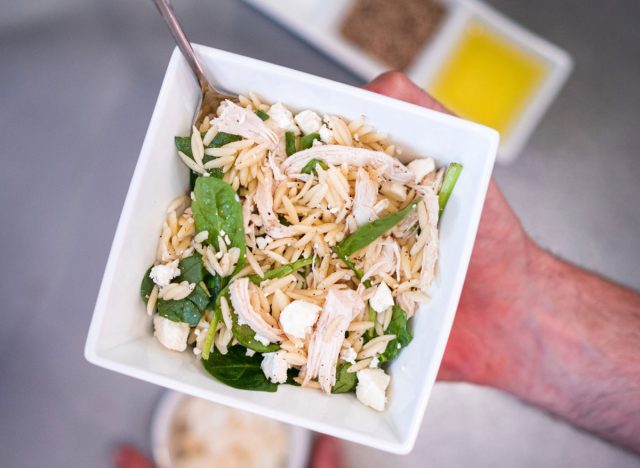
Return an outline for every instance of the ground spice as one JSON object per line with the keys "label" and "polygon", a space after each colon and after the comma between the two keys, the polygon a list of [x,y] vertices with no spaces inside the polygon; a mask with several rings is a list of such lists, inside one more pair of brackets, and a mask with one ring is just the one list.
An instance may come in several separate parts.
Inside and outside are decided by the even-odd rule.
{"label": "ground spice", "polygon": [[348,40],[392,68],[403,70],[411,64],[417,55],[437,29],[444,17],[445,9],[443,5],[432,0],[356,0],[341,25],[341,34]]}

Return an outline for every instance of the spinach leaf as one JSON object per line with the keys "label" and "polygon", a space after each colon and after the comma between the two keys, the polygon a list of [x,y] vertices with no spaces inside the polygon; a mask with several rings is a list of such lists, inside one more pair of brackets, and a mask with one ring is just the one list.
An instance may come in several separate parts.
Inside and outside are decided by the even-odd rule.
{"label": "spinach leaf", "polygon": [[281,347],[277,344],[273,343],[266,345],[255,339],[256,332],[247,324],[239,325],[237,319],[237,315],[234,311],[232,314],[232,331],[234,336],[240,344],[259,353],[265,353],[278,351]]}
{"label": "spinach leaf", "polygon": [[215,348],[208,358],[201,360],[206,371],[221,382],[229,386],[239,389],[259,391],[273,392],[277,391],[278,385],[271,382],[265,377],[260,366],[262,357],[259,353],[252,356],[247,356],[245,347],[240,346],[233,346],[228,349],[227,354],[223,355]]}
{"label": "spinach leaf", "polygon": [[191,137],[186,137],[176,136],[174,139],[175,145],[178,151],[180,151],[190,158],[194,158],[193,157],[191,146]]}
{"label": "spinach leaf", "polygon": [[389,214],[364,225],[359,228],[349,236],[335,245],[334,250],[340,258],[347,257],[364,248],[383,235],[395,226],[401,221],[416,207],[418,201],[414,200],[404,208],[396,212]]}
{"label": "spinach leaf", "polygon": [[401,349],[407,346],[412,341],[412,336],[408,328],[408,321],[406,312],[398,306],[394,305],[392,311],[392,317],[389,325],[385,333],[396,335],[396,338],[388,343],[386,349],[379,357],[380,362],[385,362],[390,361],[396,357],[400,353]]}
{"label": "spinach leaf", "polygon": [[310,174],[314,173],[313,174],[317,175],[316,165],[321,165],[319,166],[325,170],[329,169],[328,168],[328,166],[324,161],[316,159],[311,159],[303,168],[300,173]]}
{"label": "spinach leaf", "polygon": [[357,376],[355,372],[350,374],[347,370],[351,365],[350,363],[344,363],[339,365],[336,371],[336,382],[332,389],[331,393],[337,394],[340,393],[347,393],[355,391],[357,383]]}
{"label": "spinach leaf", "polygon": [[199,174],[195,172],[190,170],[189,173],[189,188],[190,192],[194,190],[195,184],[196,181],[199,176]]}
{"label": "spinach leaf", "polygon": [[443,180],[441,188],[438,195],[439,201],[439,215],[442,215],[448,201],[457,181],[459,176],[462,171],[463,167],[460,163],[451,163],[446,170]]}
{"label": "spinach leaf", "polygon": [[[232,142],[242,140],[241,136],[223,132],[219,132],[214,138],[212,142],[206,147],[211,148],[218,148]],[[191,146],[191,136],[186,137],[176,136],[174,140],[176,148],[190,158],[193,159],[193,156]],[[208,170],[212,177],[222,178],[222,168],[216,168]],[[205,154],[203,158],[204,163],[208,162],[215,158],[215,157]],[[205,136],[203,132],[201,136]]]}
{"label": "spinach leaf", "polygon": [[285,383],[289,385],[297,386],[301,386],[297,382],[293,380],[295,377],[299,376],[300,370],[295,368],[291,368],[287,370],[287,379]]}
{"label": "spinach leaf", "polygon": [[296,146],[296,138],[294,133],[290,131],[286,132],[285,133],[285,146],[286,154],[287,156],[291,156],[293,154],[297,151]]}
{"label": "spinach leaf", "polygon": [[[210,148],[218,148],[224,146],[229,143],[243,139],[241,136],[227,133],[223,132],[218,132],[215,136],[212,141],[207,147]],[[212,177],[222,179],[223,175],[222,168],[213,168],[208,170]],[[211,162],[216,157],[209,155],[205,153],[203,159],[203,163]]]}
{"label": "spinach leaf", "polygon": [[195,199],[191,204],[197,232],[208,231],[208,238],[207,243],[212,243],[216,246],[218,237],[222,230],[229,237],[230,243],[229,247],[236,247],[240,249],[240,255],[232,276],[240,270],[244,264],[246,248],[242,212],[242,206],[236,193],[231,186],[222,180],[210,177],[198,177],[194,189]]}
{"label": "spinach leaf", "polygon": [[263,281],[268,279],[281,278],[286,276],[296,271],[297,270],[313,263],[313,257],[303,258],[299,259],[294,262],[287,264],[281,266],[264,272],[264,278],[262,278],[256,274],[248,276],[248,279],[255,284],[258,285]]}
{"label": "spinach leaf", "polygon": [[140,294],[143,301],[147,303],[150,295],[155,285],[155,284],[149,275],[153,266],[150,266],[146,271],[141,282],[140,289]]}
{"label": "spinach leaf", "polygon": [[197,284],[204,280],[205,272],[201,256],[197,254],[186,258],[181,259],[178,266],[181,273],[176,282],[186,281],[190,283],[195,283]]}
{"label": "spinach leaf", "polygon": [[[190,137],[184,137],[176,136],[174,140],[176,148],[190,158],[193,159],[191,147],[191,141]],[[221,168],[215,168],[209,169],[207,171],[211,177],[222,179],[223,175],[223,172]],[[194,172],[190,170],[190,190],[193,191],[196,181],[200,174]],[[203,158],[203,163],[211,161],[215,157],[205,154]]]}
{"label": "spinach leaf", "polygon": [[303,136],[300,140],[300,150],[303,150],[311,148],[314,140],[320,140],[320,135],[317,133],[310,133],[310,134]]}
{"label": "spinach leaf", "polygon": [[210,147],[218,148],[230,143],[241,140],[242,138],[241,136],[224,132],[218,132],[214,138],[209,146]]}
{"label": "spinach leaf", "polygon": [[209,298],[204,290],[200,286],[196,286],[193,292],[185,298],[180,300],[167,300],[159,299],[157,303],[158,314],[163,317],[176,322],[182,322],[187,323],[192,326],[196,326],[200,320],[209,302]]}
{"label": "spinach leaf", "polygon": [[261,120],[265,121],[269,119],[270,118],[269,114],[264,111],[260,109],[255,112],[255,113]]}
{"label": "spinach leaf", "polygon": [[222,279],[217,275],[212,276],[208,276],[205,281],[205,286],[206,284],[208,290],[211,297],[210,305],[212,304],[211,308],[214,308],[213,304],[214,304],[223,287],[222,284]]}

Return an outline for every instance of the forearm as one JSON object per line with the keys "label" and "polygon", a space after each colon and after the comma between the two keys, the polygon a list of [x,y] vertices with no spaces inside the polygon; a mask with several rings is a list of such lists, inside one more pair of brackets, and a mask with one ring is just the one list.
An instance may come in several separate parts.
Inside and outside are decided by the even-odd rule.
{"label": "forearm", "polygon": [[640,452],[640,295],[634,292],[567,263],[543,251],[532,243],[528,243],[524,291],[512,306],[517,310],[515,328],[519,335],[504,352],[513,354],[511,361],[515,366],[504,367],[497,372],[487,374],[487,383],[507,391],[526,401],[541,407],[591,432]]}

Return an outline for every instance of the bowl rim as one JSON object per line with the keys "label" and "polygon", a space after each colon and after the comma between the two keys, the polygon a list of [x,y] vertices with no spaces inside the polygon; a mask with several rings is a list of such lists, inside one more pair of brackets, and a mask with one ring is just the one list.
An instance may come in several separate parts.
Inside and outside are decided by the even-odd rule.
{"label": "bowl rim", "polygon": [[[165,390],[161,395],[155,405],[149,428],[151,447],[153,459],[158,468],[175,468],[167,439],[170,435],[170,430],[177,410],[187,398],[198,398],[173,390]],[[286,468],[305,468],[310,458],[313,434],[303,427],[281,423],[286,426],[289,436],[289,447]],[[243,411],[232,407],[231,411]],[[210,402],[215,405],[224,406],[219,403]]]}

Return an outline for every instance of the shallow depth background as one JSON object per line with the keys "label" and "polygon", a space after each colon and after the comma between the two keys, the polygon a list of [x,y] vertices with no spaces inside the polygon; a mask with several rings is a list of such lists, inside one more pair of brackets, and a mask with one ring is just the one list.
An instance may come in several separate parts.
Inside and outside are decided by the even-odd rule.
{"label": "shallow depth background", "polygon": [[[88,365],[82,355],[87,329],[116,224],[173,43],[150,1],[27,0],[4,3],[0,23],[0,138],[1,142],[0,197],[3,321],[0,331],[0,448],[3,467],[31,467],[110,466],[110,451],[117,442],[128,440],[148,450],[148,422],[161,388]],[[501,11],[568,50],[575,57],[575,72],[515,165],[496,169],[495,176],[532,236],[551,251],[635,288],[640,288],[640,131],[640,94],[637,83],[640,73],[640,30],[637,26],[640,4],[633,0],[612,2],[491,0]],[[496,391],[459,384],[437,384],[415,450],[410,456],[401,458],[354,445],[346,447],[349,466],[523,467],[633,467],[640,460]],[[352,84],[361,84],[358,79],[244,4],[233,0],[175,0],[176,8],[192,40]]]}

